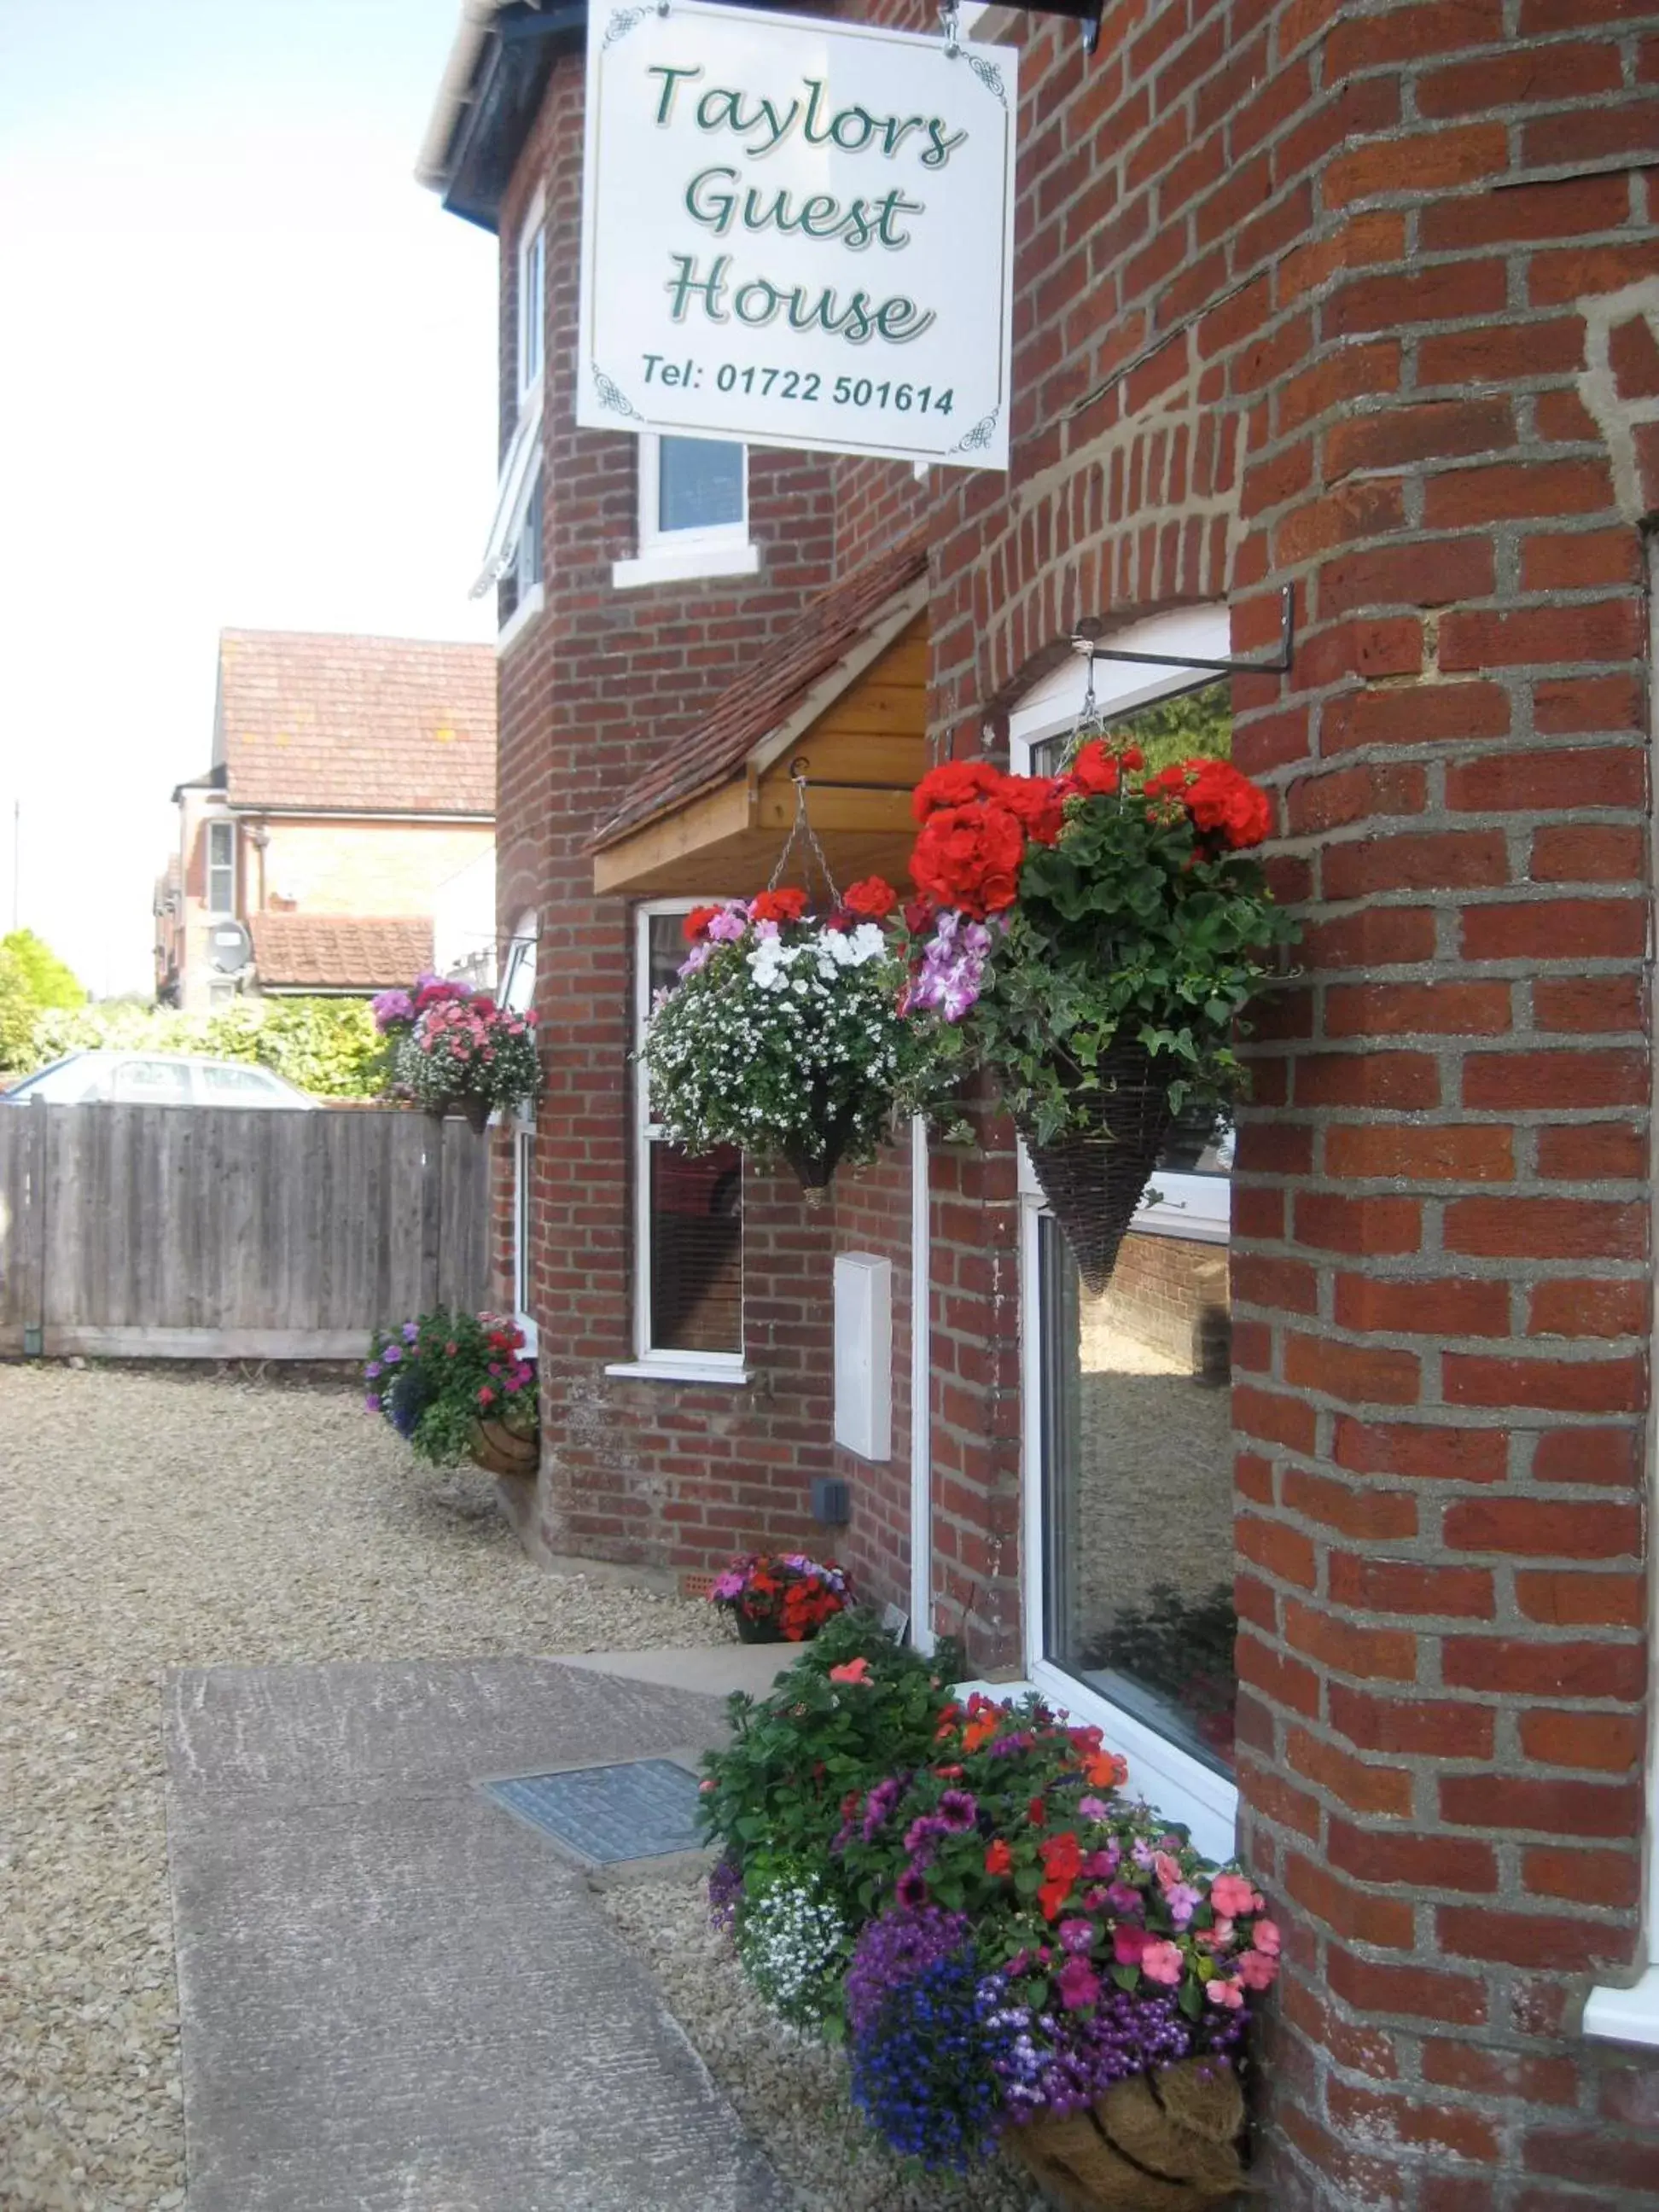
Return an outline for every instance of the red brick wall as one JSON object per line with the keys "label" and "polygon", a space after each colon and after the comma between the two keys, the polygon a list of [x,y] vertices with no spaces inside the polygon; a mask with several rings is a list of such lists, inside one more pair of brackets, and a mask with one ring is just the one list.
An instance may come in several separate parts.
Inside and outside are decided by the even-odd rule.
{"label": "red brick wall", "polygon": [[[631,911],[623,900],[594,898],[589,838],[648,762],[686,729],[831,573],[833,515],[829,464],[813,456],[758,450],[750,455],[750,526],[765,554],[759,577],[614,591],[610,564],[636,550],[635,441],[574,429],[569,369],[575,350],[581,83],[578,64],[556,70],[535,136],[519,167],[502,221],[503,362],[513,360],[514,251],[521,210],[544,182],[548,205],[544,610],[501,661],[498,922],[504,936],[526,906],[540,914],[538,995],[547,1088],[538,1117],[532,1240],[533,1310],[540,1334],[544,1443],[538,1539],[547,1552],[599,1556],[658,1568],[708,1570],[753,1542],[823,1544],[807,1514],[810,1476],[829,1469],[829,1217],[809,1217],[792,1184],[744,1172],[747,1388],[700,1387],[605,1376],[605,1364],[631,1359]],[[507,428],[514,394],[502,385]]]}
{"label": "red brick wall", "polygon": [[[1638,532],[1659,510],[1659,230],[1649,203],[1659,9],[1606,0],[1116,0],[1090,60],[1073,24],[1032,15],[1023,52],[1013,465],[1009,477],[779,461],[773,489],[804,517],[757,590],[617,599],[604,566],[632,530],[628,443],[550,426],[550,613],[503,670],[503,835],[543,841],[543,1009],[550,1026],[537,1299],[550,1343],[550,1537],[659,1558],[713,1556],[723,1512],[785,1522],[826,1445],[828,1244],[902,1251],[894,1163],[817,1224],[750,1182],[753,1219],[803,1263],[776,1312],[800,1361],[771,1410],[599,1378],[626,1340],[624,929],[586,893],[582,842],[599,809],[721,678],[724,647],[786,617],[795,595],[920,508],[933,535],[932,728],[963,744],[1063,653],[1068,630],[1224,596],[1241,653],[1268,644],[1289,582],[1301,630],[1292,674],[1236,684],[1237,758],[1275,790],[1278,885],[1306,917],[1300,975],[1261,1030],[1234,1196],[1243,1848],[1287,1926],[1287,1970],[1264,2069],[1263,2169],[1274,2211],[1553,2212],[1659,2204],[1659,2068],[1581,2039],[1585,1991],[1637,1962],[1650,1566],[1643,1527],[1649,1247],[1645,646]],[[932,1168],[935,1581],[941,1627],[966,1615],[981,1664],[1019,1656],[1017,1207],[1006,1132],[989,1151],[940,1151]],[[863,1487],[849,1548],[873,1582],[902,1590],[902,1455]],[[562,79],[544,117],[560,210],[575,206],[574,97]],[[574,306],[556,243],[548,359],[568,358]],[[768,1443],[786,1443],[778,1486],[741,1481]]]}
{"label": "red brick wall", "polygon": [[975,476],[935,491],[935,727],[995,711],[1054,659],[1069,628],[1228,594],[1238,651],[1272,639],[1281,584],[1295,586],[1302,633],[1293,675],[1236,685],[1237,757],[1279,793],[1280,890],[1307,911],[1304,973],[1263,1029],[1236,1193],[1241,1608],[1243,1844],[1291,1931],[1264,2147],[1273,2204],[1525,2209],[1659,2203],[1659,2077],[1650,2062],[1583,2043],[1577,2021],[1589,1984],[1636,1959],[1649,1575],[1641,1516],[1648,1313],[1644,642],[1638,528],[1655,510],[1659,237],[1630,152],[1652,146],[1656,12],[1620,0],[1126,4],[1086,64],[1071,26],[1036,27],[1024,46],[1013,503]]}

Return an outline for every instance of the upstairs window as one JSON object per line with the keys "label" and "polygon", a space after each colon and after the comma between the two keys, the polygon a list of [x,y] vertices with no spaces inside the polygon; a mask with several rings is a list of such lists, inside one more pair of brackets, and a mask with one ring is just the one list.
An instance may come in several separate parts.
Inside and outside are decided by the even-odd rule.
{"label": "upstairs window", "polygon": [[216,819],[208,823],[206,902],[210,915],[232,916],[235,912],[235,826],[229,819]]}
{"label": "upstairs window", "polygon": [[543,372],[546,301],[545,283],[545,228],[539,195],[520,233],[518,258],[518,388],[520,402],[539,384]]}
{"label": "upstairs window", "polygon": [[[652,441],[655,450],[656,494],[653,514],[642,514],[642,534],[659,541],[671,537],[684,541],[688,533],[737,532],[747,539],[746,448],[725,441],[663,436]],[[647,458],[642,451],[642,489]]]}
{"label": "upstairs window", "polygon": [[638,551],[636,558],[613,564],[613,583],[623,588],[671,580],[757,574],[760,565],[759,549],[751,542],[749,526],[746,447],[723,441],[645,434],[638,439]]}

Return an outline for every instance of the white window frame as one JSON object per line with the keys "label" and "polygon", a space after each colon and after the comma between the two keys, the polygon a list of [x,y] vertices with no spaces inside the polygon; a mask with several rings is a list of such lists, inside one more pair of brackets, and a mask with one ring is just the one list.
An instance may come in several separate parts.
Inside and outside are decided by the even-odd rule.
{"label": "white window frame", "polygon": [[660,436],[643,433],[636,438],[638,515],[636,557],[613,562],[612,582],[620,590],[665,582],[758,574],[761,565],[760,548],[750,540],[747,447],[743,446],[743,512],[739,520],[704,528],[665,531],[660,526]]}
{"label": "white window frame", "polygon": [[517,252],[517,321],[516,341],[517,386],[521,413],[526,398],[541,387],[544,367],[546,295],[546,240],[544,192],[538,191],[520,228]]}
{"label": "white window frame", "polygon": [[[1595,1986],[1586,2002],[1583,2022],[1585,2037],[1651,2048],[1659,2047],[1659,1578],[1649,1560],[1649,1645],[1650,1670],[1644,1801],[1645,1820],[1642,1927],[1644,1969],[1632,1986]],[[1655,677],[1652,653],[1659,651],[1659,608],[1653,593],[1659,586],[1659,541],[1650,536],[1646,540],[1650,631],[1649,718],[1650,732],[1659,732],[1659,678]],[[1648,1525],[1659,1527],[1659,1433],[1650,1416],[1647,1437]],[[1655,1232],[1659,1234],[1659,1099],[1655,1099],[1652,1116],[1650,1189]],[[1650,860],[1659,863],[1659,818],[1650,820]],[[1649,1371],[1659,1374],[1659,1319],[1656,1316]]]}
{"label": "white window frame", "polygon": [[[1082,1721],[1100,1727],[1107,1744],[1129,1759],[1132,1782],[1166,1817],[1186,1824],[1197,1847],[1218,1861],[1231,1858],[1237,1849],[1237,1785],[1050,1660],[1042,1425],[1043,1395],[1039,1226],[1047,1206],[1023,1143],[1018,1156],[1022,1409],[1022,1492],[1025,1663],[1030,1682],[1048,1700]],[[1010,720],[1011,768],[1029,774],[1033,748],[1074,728],[1086,690],[1088,665],[1079,655],[1061,665],[1029,694]],[[1110,643],[1128,650],[1218,659],[1231,652],[1226,608],[1210,606],[1149,618],[1114,635]],[[1214,678],[1200,668],[1152,669],[1103,660],[1094,665],[1097,704],[1115,715],[1191,690]],[[1160,1188],[1193,1184],[1207,1198],[1217,1178],[1164,1176]],[[1210,1241],[1225,1241],[1229,1230],[1224,1215],[1210,1234]],[[1164,1230],[1196,1238],[1193,1227]]]}
{"label": "white window frame", "polygon": [[483,597],[500,582],[514,563],[526,516],[543,471],[542,392],[538,386],[530,407],[520,417],[502,465],[483,565],[469,594],[475,599]]}
{"label": "white window frame", "polygon": [[718,903],[718,900],[686,897],[641,902],[635,909],[635,954],[632,1106],[635,1175],[634,1272],[634,1359],[606,1365],[608,1376],[744,1386],[750,1379],[743,1352],[704,1353],[654,1348],[650,1342],[651,1250],[650,1234],[651,1148],[659,1139],[647,1115],[647,1084],[636,1054],[650,1014],[650,922],[665,915],[684,916],[698,905]]}
{"label": "white window frame", "polygon": [[[238,842],[234,818],[223,814],[212,814],[206,818],[206,858],[204,905],[209,917],[234,919],[237,914],[238,873]],[[214,902],[214,877],[228,872],[229,888],[228,902],[222,906]],[[217,863],[214,858],[216,834],[222,832],[228,842],[228,860]]]}
{"label": "white window frame", "polygon": [[[531,471],[528,490],[509,568],[516,581],[514,611],[498,630],[495,647],[498,656],[505,653],[544,610],[545,603],[544,559],[544,501],[538,511],[537,493],[543,489],[542,450],[538,446]],[[533,548],[538,574],[528,586],[521,580],[526,550]]]}

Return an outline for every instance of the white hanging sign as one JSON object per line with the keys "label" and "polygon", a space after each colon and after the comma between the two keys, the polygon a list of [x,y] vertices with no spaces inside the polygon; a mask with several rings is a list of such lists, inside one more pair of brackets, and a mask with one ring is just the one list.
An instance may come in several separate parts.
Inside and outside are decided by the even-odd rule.
{"label": "white hanging sign", "polygon": [[577,418],[582,427],[700,436],[975,467],[1007,467],[1018,55],[1012,50],[890,30],[684,0],[626,7],[594,0],[589,8]]}

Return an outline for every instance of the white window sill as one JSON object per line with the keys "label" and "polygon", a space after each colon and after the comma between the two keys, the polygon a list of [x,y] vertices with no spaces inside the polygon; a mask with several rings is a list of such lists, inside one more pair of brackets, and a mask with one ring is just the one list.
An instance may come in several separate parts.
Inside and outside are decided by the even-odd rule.
{"label": "white window sill", "polygon": [[1601,1987],[1592,1990],[1584,2011],[1583,2033],[1588,2039],[1659,2047],[1659,1965],[1650,1966],[1638,1984],[1626,1990]]}
{"label": "white window sill", "polygon": [[1036,1689],[1067,1724],[1100,1726],[1107,1748],[1123,1753],[1129,1764],[1128,1792],[1133,1796],[1145,1796],[1163,1817],[1187,1826],[1198,1850],[1218,1863],[1226,1863],[1237,1853],[1237,1786],[1206,1767],[1128,1714],[1123,1714],[1050,1666],[1040,1662],[1027,1678],[1008,1682],[971,1681],[955,1686],[959,1697],[975,1691],[1000,1703],[1011,1703]]}
{"label": "white window sill", "polygon": [[544,586],[538,582],[520,599],[513,614],[497,633],[495,649],[498,656],[508,650],[524,631],[543,611],[544,605]]}
{"label": "white window sill", "polygon": [[607,1364],[603,1371],[609,1376],[689,1383],[744,1386],[750,1382],[750,1372],[739,1363],[701,1362],[691,1357],[678,1358],[666,1356]]}
{"label": "white window sill", "polygon": [[612,584],[617,590],[638,588],[669,582],[757,574],[761,568],[761,549],[757,544],[744,542],[725,546],[706,544],[676,549],[666,544],[655,546],[631,559],[617,561],[612,565]]}

